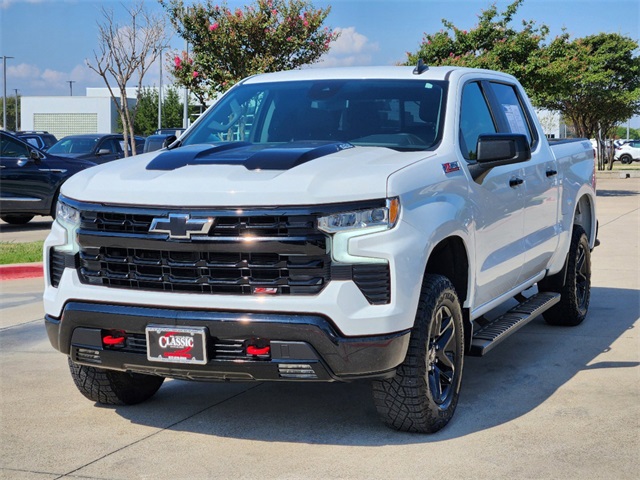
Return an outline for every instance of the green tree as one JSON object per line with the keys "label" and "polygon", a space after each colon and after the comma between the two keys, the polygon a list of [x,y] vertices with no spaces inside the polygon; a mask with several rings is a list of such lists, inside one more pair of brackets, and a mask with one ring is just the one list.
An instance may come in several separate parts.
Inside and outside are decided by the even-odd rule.
{"label": "green tree", "polygon": [[158,90],[154,88],[144,87],[138,96],[137,108],[137,112],[134,123],[134,132],[139,135],[147,136],[153,134],[157,128],[158,122]]}
{"label": "green tree", "polygon": [[629,129],[628,138],[627,135],[627,127],[625,126],[618,126],[616,129],[615,133],[618,138],[623,139],[640,139],[640,129],[632,128]]}
{"label": "green tree", "polygon": [[[137,112],[134,124],[134,134],[139,135],[147,136],[154,133],[158,127],[158,91],[156,88],[144,87],[138,96]],[[182,125],[183,105],[180,101],[179,95],[175,87],[171,86],[164,90],[162,106],[162,126],[166,128],[179,127]],[[118,130],[122,132],[122,122],[118,118]]]}
{"label": "green tree", "polygon": [[[16,130],[16,101],[18,102],[18,108],[20,104],[20,95],[18,95],[16,100],[16,95],[12,97],[10,96],[7,97],[6,117],[7,125],[1,126],[6,130],[12,131]],[[4,99],[1,95],[0,98],[0,112],[3,112]],[[18,131],[20,128],[20,124],[19,111],[18,114]],[[2,119],[2,113],[0,113],[0,122]]]}
{"label": "green tree", "polygon": [[415,65],[419,59],[423,59],[428,65],[447,65],[491,69],[509,73],[519,78],[524,88],[528,90],[545,83],[537,71],[538,64],[537,57],[550,30],[545,24],[538,27],[534,21],[522,21],[522,29],[516,29],[511,25],[517,10],[524,0],[516,0],[506,8],[504,12],[499,13],[495,4],[480,13],[478,24],[471,30],[461,30],[446,19],[441,20],[445,28],[433,34],[426,33],[417,53],[407,53],[407,65]]}
{"label": "green tree", "polygon": [[227,90],[243,78],[260,73],[294,69],[304,65],[315,63],[329,50],[331,42],[337,38],[337,34],[323,24],[331,8],[316,9],[307,0],[257,0],[254,4],[232,11],[226,4],[216,5],[211,0],[186,7],[183,0],[159,0],[167,12],[171,23],[182,38],[186,39],[190,47],[190,52],[176,53],[170,69],[179,85],[186,86],[198,99],[201,104]]}
{"label": "green tree", "polygon": [[175,127],[177,128],[182,126],[183,110],[183,104],[180,100],[178,92],[175,87],[169,87],[166,91],[163,102],[162,115],[163,118],[162,123],[163,127],[170,128]]}
{"label": "green tree", "polygon": [[[511,26],[515,13],[524,0],[516,0],[499,14],[495,4],[481,13],[477,26],[469,31],[460,30],[447,20],[442,20],[446,30],[427,35],[416,54],[408,54],[408,64],[413,64],[420,58],[433,65],[452,65],[499,70],[517,76],[535,106],[562,112],[567,122],[573,125],[578,136],[603,140],[612,136],[616,125],[640,112],[640,59],[637,55],[638,42],[622,35],[602,33],[572,40],[566,31],[546,44],[550,29],[544,25],[539,27],[532,21],[523,21],[521,30]],[[603,163],[605,155],[599,157]]]}
{"label": "green tree", "polygon": [[536,102],[543,107],[561,111],[575,125],[578,136],[593,137],[600,131],[613,134],[616,125],[625,121],[640,111],[640,57],[634,55],[639,46],[637,41],[619,34],[601,33],[570,41],[566,35],[555,39],[541,58],[541,68],[548,73],[547,78],[553,78],[553,88],[544,89],[536,96]]}

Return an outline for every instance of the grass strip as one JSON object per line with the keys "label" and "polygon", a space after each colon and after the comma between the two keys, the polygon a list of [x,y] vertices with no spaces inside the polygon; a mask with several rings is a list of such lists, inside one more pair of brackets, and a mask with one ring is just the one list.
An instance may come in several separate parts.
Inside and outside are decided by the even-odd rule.
{"label": "grass strip", "polygon": [[42,262],[42,251],[44,241],[36,241],[34,242],[25,243],[7,242],[0,242],[0,265],[14,264],[19,263],[25,263]]}

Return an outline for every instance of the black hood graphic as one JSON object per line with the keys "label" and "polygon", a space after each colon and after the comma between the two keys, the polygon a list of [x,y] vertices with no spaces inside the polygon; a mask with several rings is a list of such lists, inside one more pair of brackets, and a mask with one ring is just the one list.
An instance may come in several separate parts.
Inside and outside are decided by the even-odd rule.
{"label": "black hood graphic", "polygon": [[148,164],[146,169],[166,171],[173,170],[190,165],[241,165],[250,170],[288,170],[315,159],[355,147],[348,143],[320,142],[293,142],[283,145],[257,145],[245,142],[228,142],[215,145],[203,144],[182,147],[161,153]]}

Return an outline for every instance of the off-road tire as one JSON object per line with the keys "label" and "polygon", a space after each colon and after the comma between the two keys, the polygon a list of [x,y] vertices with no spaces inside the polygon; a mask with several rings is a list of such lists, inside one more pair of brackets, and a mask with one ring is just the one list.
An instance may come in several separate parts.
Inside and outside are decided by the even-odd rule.
{"label": "off-road tire", "polygon": [[13,215],[6,215],[0,216],[1,219],[7,223],[13,225],[23,225],[28,223],[34,216],[27,214],[17,214]]}
{"label": "off-road tire", "polygon": [[561,293],[561,301],[542,315],[549,325],[568,326],[577,326],[584,320],[588,312],[590,298],[591,268],[589,243],[584,229],[578,225],[574,225],[573,230],[570,249],[568,255],[566,277],[564,284],[551,277],[539,283],[539,290]]}
{"label": "off-road tire", "polygon": [[443,428],[451,419],[457,406],[461,382],[464,348],[464,335],[461,308],[455,289],[449,280],[444,276],[427,274],[424,279],[416,317],[406,357],[392,378],[373,382],[373,399],[378,412],[385,424],[400,431],[427,433],[433,433]]}
{"label": "off-road tire", "polygon": [[108,405],[131,405],[143,402],[153,396],[163,383],[164,377],[115,371],[77,364],[69,358],[69,367],[73,380],[79,391],[87,398],[98,403]]}

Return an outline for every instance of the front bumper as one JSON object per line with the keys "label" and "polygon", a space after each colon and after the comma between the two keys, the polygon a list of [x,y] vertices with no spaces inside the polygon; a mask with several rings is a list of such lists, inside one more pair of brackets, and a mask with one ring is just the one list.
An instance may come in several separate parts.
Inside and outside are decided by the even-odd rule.
{"label": "front bumper", "polygon": [[[386,378],[393,375],[397,366],[404,360],[409,342],[409,330],[383,335],[356,337],[345,337],[339,334],[328,320],[322,316],[296,314],[237,313],[139,307],[73,301],[66,304],[61,319],[45,315],[45,324],[50,341],[54,348],[70,356],[74,362],[102,368],[196,380],[261,380],[349,381],[364,378]],[[145,327],[150,324],[177,327],[206,327],[209,358],[207,365],[189,365],[160,363],[148,360],[146,352]],[[261,358],[247,354],[241,346],[254,339],[268,341],[271,347],[270,356]],[[103,343],[102,338],[107,331],[124,331],[127,338],[126,344],[116,348]],[[231,356],[219,354],[220,345],[237,347]]]}

